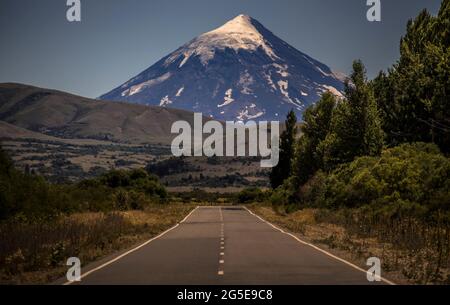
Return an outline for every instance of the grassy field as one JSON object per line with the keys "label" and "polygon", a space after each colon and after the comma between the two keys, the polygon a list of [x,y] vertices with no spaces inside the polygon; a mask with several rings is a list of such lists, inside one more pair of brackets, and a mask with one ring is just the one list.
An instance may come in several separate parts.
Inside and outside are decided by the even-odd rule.
{"label": "grassy field", "polygon": [[288,214],[278,213],[268,206],[254,204],[249,206],[252,211],[272,223],[291,232],[296,233],[304,240],[312,243],[363,268],[367,269],[366,262],[367,258],[375,256],[381,259],[382,265],[382,275],[399,284],[448,284],[450,279],[449,242],[449,229],[441,226],[430,227],[422,223],[414,223],[414,220],[406,218],[396,223],[391,223],[387,221],[374,223],[363,223],[363,219],[356,210],[336,211],[313,209],[304,209]]}
{"label": "grassy field", "polygon": [[112,169],[122,169],[126,170],[138,168],[143,168],[150,162],[159,158],[158,156],[170,153],[166,146],[150,145],[120,144],[104,141],[68,139],[53,141],[34,139],[22,139],[6,140],[4,139],[1,144],[12,158],[17,168],[21,170],[28,168],[45,177],[53,182],[66,181],[78,181],[82,179],[95,177]]}
{"label": "grassy field", "polygon": [[[46,177],[50,182],[75,182],[83,179],[96,177],[112,169],[127,170],[143,168],[150,164],[160,164],[170,158],[170,149],[166,146],[152,145],[119,144],[106,141],[70,139],[51,141],[47,139],[31,139],[5,139],[1,140],[2,147],[12,158],[16,167],[22,171],[29,170]],[[213,192],[236,192],[250,186],[268,187],[268,171],[260,168],[260,161],[252,158],[223,158],[191,157],[184,159],[182,169],[176,163],[168,174],[161,175],[161,182],[172,190],[177,191],[188,191],[194,188],[198,188]]]}
{"label": "grassy field", "polygon": [[76,256],[80,258],[83,266],[91,262],[120,250],[125,249],[159,234],[183,219],[194,207],[193,204],[174,204],[164,205],[154,205],[147,208],[143,211],[132,211],[101,213],[81,213],[61,217],[54,221],[35,224],[15,223],[11,222],[0,224],[0,273],[0,284],[40,284],[49,283],[64,275],[67,270],[65,263],[68,257]]}

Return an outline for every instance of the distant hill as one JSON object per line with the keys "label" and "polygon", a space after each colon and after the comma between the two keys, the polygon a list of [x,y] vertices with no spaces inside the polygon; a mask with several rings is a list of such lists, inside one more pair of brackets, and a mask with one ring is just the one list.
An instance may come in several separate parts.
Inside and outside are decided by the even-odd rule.
{"label": "distant hill", "polygon": [[[0,124],[1,135],[12,133],[11,137],[23,137],[27,136],[40,137],[37,133],[52,137],[71,139],[92,139],[134,144],[169,144],[174,136],[170,132],[171,126],[174,121],[180,120],[193,121],[193,114],[187,111],[174,109],[117,102],[101,101],[86,98],[59,91],[12,83],[1,83],[0,88],[0,120],[9,124]],[[13,125],[22,129],[13,128]]]}
{"label": "distant hill", "polygon": [[[170,133],[172,122],[182,119],[193,124],[193,113],[188,111],[109,101],[99,101],[57,91],[19,84],[6,83],[0,85],[0,135],[1,145],[13,159],[17,167],[22,170],[28,169],[45,176],[52,182],[78,181],[84,178],[95,177],[111,169],[120,169],[143,168],[150,164],[164,168],[165,160],[171,156],[169,145],[175,135]],[[243,187],[267,185],[266,170],[260,168],[259,160],[254,158],[219,158],[215,159],[190,157],[182,160],[187,165],[171,174],[162,177],[164,184],[176,190],[198,188],[226,191],[236,191]]]}
{"label": "distant hill", "polygon": [[0,121],[0,138],[26,139],[33,139],[47,141],[56,141],[59,139],[58,138],[50,136],[40,133],[36,132],[16,126],[3,121]]}

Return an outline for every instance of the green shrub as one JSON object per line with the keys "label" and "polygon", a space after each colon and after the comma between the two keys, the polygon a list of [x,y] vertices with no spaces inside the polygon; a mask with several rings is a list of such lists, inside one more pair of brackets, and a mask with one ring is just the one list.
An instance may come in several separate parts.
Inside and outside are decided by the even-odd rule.
{"label": "green shrub", "polygon": [[295,182],[295,177],[290,177],[284,181],[282,185],[275,189],[272,193],[269,199],[270,203],[278,210],[279,207],[284,206],[289,206],[296,202],[297,202],[297,193],[295,187],[296,183]]}
{"label": "green shrub", "polygon": [[261,202],[264,198],[264,194],[259,188],[253,187],[251,188],[246,188],[238,193],[237,195],[237,199],[238,203],[242,203]]}
{"label": "green shrub", "polygon": [[13,218],[17,220],[30,222],[54,219],[62,213],[66,214],[87,211],[100,211],[104,212],[116,210],[143,209],[150,203],[164,201],[167,197],[167,192],[156,176],[148,174],[145,170],[141,169],[126,171],[113,170],[95,179],[84,180],[75,184],[50,184],[43,177],[21,172],[15,169],[12,162],[0,148],[0,220]]}
{"label": "green shrub", "polygon": [[106,185],[111,188],[126,187],[130,186],[130,176],[126,171],[122,170],[113,170],[105,174],[100,177],[100,181],[101,183]]}
{"label": "green shrub", "polygon": [[360,157],[350,163],[342,165],[325,177],[321,172],[300,189],[300,197],[304,203],[322,207],[359,207],[365,205],[377,205],[382,206],[400,202],[418,203],[431,209],[441,209],[450,210],[450,160],[440,153],[438,147],[433,144],[415,143],[399,145],[400,146],[384,150],[380,157]]}

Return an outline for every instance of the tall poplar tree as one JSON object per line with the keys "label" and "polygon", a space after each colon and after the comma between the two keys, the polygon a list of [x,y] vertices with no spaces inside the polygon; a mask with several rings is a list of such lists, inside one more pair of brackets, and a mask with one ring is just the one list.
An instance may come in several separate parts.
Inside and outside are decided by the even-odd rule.
{"label": "tall poplar tree", "polygon": [[374,156],[380,154],[383,146],[384,136],[381,126],[381,120],[379,114],[372,87],[367,83],[365,67],[360,60],[353,63],[353,71],[350,78],[351,82],[347,81],[345,93],[345,100],[339,103],[334,112],[329,133],[324,142],[324,167],[328,170],[335,168],[336,165],[352,161],[356,156]]}
{"label": "tall poplar tree", "polygon": [[290,177],[291,173],[292,162],[294,155],[294,146],[297,129],[296,125],[297,123],[297,119],[294,111],[292,110],[288,113],[285,125],[285,129],[282,133],[280,137],[279,157],[279,161],[278,165],[273,168],[270,174],[270,181],[271,185],[274,189],[283,184],[284,180]]}

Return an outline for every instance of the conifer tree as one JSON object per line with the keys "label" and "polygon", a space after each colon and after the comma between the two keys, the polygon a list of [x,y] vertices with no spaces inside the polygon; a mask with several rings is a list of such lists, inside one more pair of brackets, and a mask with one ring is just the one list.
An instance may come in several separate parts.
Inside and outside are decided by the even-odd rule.
{"label": "conifer tree", "polygon": [[294,176],[296,177],[296,184],[302,185],[309,180],[316,171],[323,168],[323,146],[322,144],[330,130],[330,126],[333,112],[337,102],[335,97],[331,92],[326,92],[316,104],[309,107],[305,111],[303,117],[303,123],[301,127],[301,133],[302,135],[297,144],[296,147],[294,162],[292,171]]}
{"label": "conifer tree", "polygon": [[405,142],[434,142],[446,153],[450,153],[450,91],[450,0],[443,0],[438,16],[432,16],[425,9],[415,19],[408,22],[406,34],[400,41],[400,59],[387,74],[380,74],[372,83],[375,92],[378,106],[382,112],[383,122],[383,128],[387,136],[387,144],[394,145]]}
{"label": "conifer tree", "polygon": [[297,124],[297,119],[294,111],[292,110],[288,113],[285,125],[285,129],[282,133],[280,137],[279,157],[279,161],[278,165],[273,168],[270,174],[270,181],[272,188],[276,188],[281,185],[285,179],[289,178],[291,174],[291,170],[292,162],[294,155],[294,148],[295,138],[297,131],[296,122]]}
{"label": "conifer tree", "polygon": [[338,104],[335,111],[334,111],[330,129],[331,131],[327,136],[324,142],[324,167],[328,170],[334,168],[336,165],[352,161],[356,156],[374,156],[380,154],[383,146],[383,140],[384,136],[381,126],[381,122],[372,87],[367,83],[365,67],[360,60],[353,63],[353,71],[350,78],[352,80],[346,84],[345,100]]}

